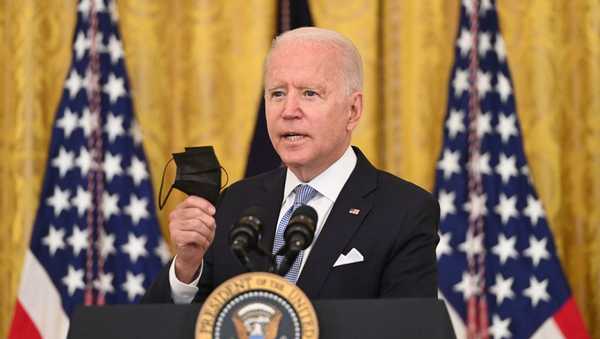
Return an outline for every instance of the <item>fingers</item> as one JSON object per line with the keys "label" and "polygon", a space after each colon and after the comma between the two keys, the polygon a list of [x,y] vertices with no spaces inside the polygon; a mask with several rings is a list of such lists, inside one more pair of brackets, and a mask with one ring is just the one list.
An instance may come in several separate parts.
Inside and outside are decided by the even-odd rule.
{"label": "fingers", "polygon": [[178,257],[187,263],[196,264],[200,262],[204,254],[214,239],[216,224],[214,216],[216,210],[214,206],[205,199],[198,197],[190,196],[177,206],[170,214],[169,231],[177,253]]}
{"label": "fingers", "polygon": [[201,197],[193,196],[188,196],[182,203],[178,205],[177,209],[182,208],[180,209],[197,208],[212,216],[216,211],[215,207],[207,200]]}

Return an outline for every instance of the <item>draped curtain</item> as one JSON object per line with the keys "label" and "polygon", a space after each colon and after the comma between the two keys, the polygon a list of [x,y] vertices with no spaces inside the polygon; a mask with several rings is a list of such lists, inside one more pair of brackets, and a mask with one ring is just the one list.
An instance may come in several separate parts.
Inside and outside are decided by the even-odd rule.
{"label": "draped curtain", "polygon": [[[533,181],[545,206],[564,269],[593,337],[600,338],[600,234],[600,148],[600,3],[596,0],[498,0],[499,15],[513,78],[518,112]],[[261,91],[262,63],[275,30],[275,2],[265,0],[191,1],[118,0],[118,10],[136,114],[142,128],[156,193],[164,165],[171,155],[190,145],[214,145],[219,159],[229,174],[229,182],[242,178]],[[352,39],[361,51],[365,66],[365,113],[353,140],[376,165],[431,190],[440,146],[459,11],[459,0],[314,0],[309,2],[316,26],[338,30]],[[0,143],[0,246],[0,338],[7,333],[17,292],[21,268],[39,198],[52,123],[69,64],[76,9],[76,0],[0,0]],[[176,194],[159,216],[166,232],[168,212],[183,196]],[[173,177],[171,168],[165,179],[168,186]]]}

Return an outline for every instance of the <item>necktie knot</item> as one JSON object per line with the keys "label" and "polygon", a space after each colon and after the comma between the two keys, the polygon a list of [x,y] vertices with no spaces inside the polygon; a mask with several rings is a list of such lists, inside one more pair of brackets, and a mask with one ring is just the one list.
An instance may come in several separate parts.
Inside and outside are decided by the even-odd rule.
{"label": "necktie knot", "polygon": [[294,190],[296,195],[295,196],[294,202],[293,204],[295,209],[301,205],[305,204],[313,198],[314,198],[318,191],[309,185],[305,184],[299,184]]}

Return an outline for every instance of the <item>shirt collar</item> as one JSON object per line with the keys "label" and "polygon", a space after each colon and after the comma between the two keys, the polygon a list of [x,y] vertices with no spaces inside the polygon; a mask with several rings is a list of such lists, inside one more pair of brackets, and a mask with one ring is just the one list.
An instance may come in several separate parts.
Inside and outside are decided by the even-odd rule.
{"label": "shirt collar", "polygon": [[[307,183],[321,194],[330,200],[335,201],[349,177],[354,169],[357,162],[357,156],[350,145],[343,155],[329,167],[324,171]],[[288,168],[287,170],[283,200],[287,199],[296,186],[300,184],[305,184],[301,180],[297,178],[293,172]]]}

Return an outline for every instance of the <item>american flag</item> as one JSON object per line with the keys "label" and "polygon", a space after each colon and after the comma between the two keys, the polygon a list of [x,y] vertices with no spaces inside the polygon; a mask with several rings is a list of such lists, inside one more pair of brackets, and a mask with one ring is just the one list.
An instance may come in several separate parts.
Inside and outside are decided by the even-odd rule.
{"label": "american flag", "polygon": [[93,305],[133,303],[139,300],[161,267],[170,257],[169,250],[161,235],[153,200],[153,190],[143,148],[140,130],[134,118],[124,60],[124,54],[117,23],[116,3],[111,0],[83,0],[78,3],[77,23],[74,35],[72,63],[67,75],[60,104],[54,122],[43,186],[29,248],[25,256],[23,272],[9,338],[65,338],[71,316],[77,304]]}
{"label": "american flag", "polygon": [[560,265],[543,206],[533,186],[524,151],[504,42],[500,33],[495,0],[463,0],[455,53],[455,62],[450,79],[447,115],[444,126],[444,141],[437,167],[435,192],[441,207],[440,241],[437,250],[441,294],[447,303],[458,338],[589,338]]}

